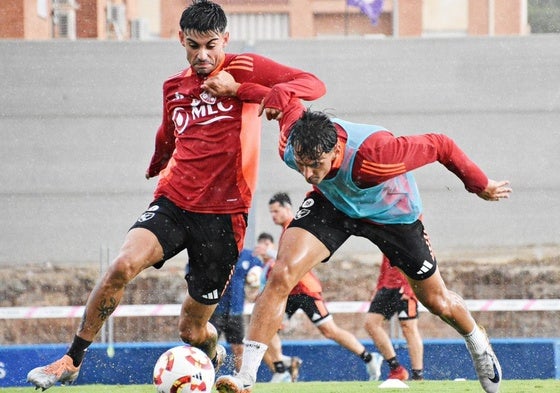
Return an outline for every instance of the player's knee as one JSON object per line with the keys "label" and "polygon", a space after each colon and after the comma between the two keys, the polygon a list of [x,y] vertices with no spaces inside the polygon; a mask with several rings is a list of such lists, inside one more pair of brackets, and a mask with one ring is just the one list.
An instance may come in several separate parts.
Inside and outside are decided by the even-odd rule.
{"label": "player's knee", "polygon": [[198,340],[196,340],[197,335],[193,334],[194,333],[190,330],[186,329],[182,329],[179,333],[180,338],[184,343],[189,344],[193,346],[196,346]]}
{"label": "player's knee", "polygon": [[205,341],[206,335],[203,335],[202,329],[196,329],[192,326],[185,324],[181,324],[180,329],[179,335],[181,340],[185,343],[194,346],[198,347]]}
{"label": "player's knee", "polygon": [[442,296],[434,296],[429,298],[429,300],[425,303],[423,303],[426,308],[433,314],[439,317],[445,318],[446,317],[451,316],[451,308],[449,303],[447,299]]}
{"label": "player's knee", "polygon": [[123,286],[125,285],[137,276],[138,272],[136,265],[133,260],[126,255],[119,255],[113,262],[109,267],[104,277],[104,280],[111,285],[116,286]]}
{"label": "player's knee", "polygon": [[320,328],[320,330],[323,336],[328,339],[335,340],[336,336],[337,336],[336,331],[336,329],[328,328]]}
{"label": "player's knee", "polygon": [[365,330],[369,333],[370,332],[374,332],[381,327],[381,326],[382,325],[372,318],[366,318],[364,325]]}
{"label": "player's knee", "polygon": [[288,296],[288,295],[297,283],[297,279],[286,265],[277,263],[272,270],[267,280],[267,284],[276,294],[284,296]]}
{"label": "player's knee", "polygon": [[375,326],[370,319],[366,319],[364,323],[364,328],[368,334],[372,334],[370,332],[374,331],[375,330]]}
{"label": "player's knee", "polygon": [[185,343],[199,348],[208,353],[209,349],[214,346],[217,338],[217,330],[212,324],[200,325],[190,323],[184,319],[181,319],[179,326],[179,335],[181,340]]}
{"label": "player's knee", "polygon": [[403,335],[407,336],[413,332],[413,327],[408,323],[401,323],[400,325],[403,333]]}
{"label": "player's knee", "polygon": [[382,329],[385,321],[386,321],[385,317],[383,315],[376,312],[370,312],[366,313],[364,325],[367,329]]}

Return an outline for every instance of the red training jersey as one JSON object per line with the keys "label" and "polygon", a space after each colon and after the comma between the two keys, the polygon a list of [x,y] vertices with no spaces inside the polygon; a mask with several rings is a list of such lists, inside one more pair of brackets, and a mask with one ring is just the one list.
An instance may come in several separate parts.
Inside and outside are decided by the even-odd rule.
{"label": "red training jersey", "polygon": [[383,254],[380,272],[377,282],[376,289],[380,290],[381,288],[396,289],[402,288],[404,294],[412,298],[415,297],[414,293],[408,281],[405,276],[398,268],[391,266],[388,258]]}
{"label": "red training jersey", "polygon": [[322,300],[322,289],[321,282],[312,270],[308,271],[291,291],[289,295],[296,295],[301,294],[309,296],[317,300]]}
{"label": "red training jersey", "polygon": [[268,107],[283,108],[291,98],[298,97],[307,100],[317,99],[326,92],[324,84],[312,74],[282,65],[264,57],[253,54],[226,54],[224,61],[210,75],[214,75],[223,70],[229,72],[240,85],[236,97],[214,97],[202,90],[201,85],[207,76],[199,75],[190,67],[167,79],[163,85],[163,118],[156,135],[155,150],[147,172],[150,178],[159,174],[159,180],[154,193],[154,199],[164,195],[182,209],[202,213],[248,213],[256,183],[259,157],[261,121],[258,116],[259,102],[264,101]]}

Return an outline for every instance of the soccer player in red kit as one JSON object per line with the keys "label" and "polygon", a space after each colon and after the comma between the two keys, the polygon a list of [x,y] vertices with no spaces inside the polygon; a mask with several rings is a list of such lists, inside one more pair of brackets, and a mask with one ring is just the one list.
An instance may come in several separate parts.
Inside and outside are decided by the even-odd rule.
{"label": "soccer player in red kit", "polygon": [[437,161],[458,177],[469,191],[488,201],[497,201],[510,196],[509,181],[493,181],[447,136],[440,134],[428,134],[397,137],[382,127],[356,123],[328,117],[325,113],[305,109],[298,98],[281,108],[262,106],[267,118],[280,119],[279,155],[289,167],[301,173],[313,189],[304,200],[294,218],[280,239],[277,259],[263,292],[255,304],[246,336],[242,367],[236,376],[223,376],[217,379],[216,388],[221,393],[251,392],[256,379],[256,372],[269,343],[281,321],[286,301],[292,289],[304,275],[317,265],[328,260],[335,251],[351,236],[365,237],[378,247],[407,277],[419,301],[431,312],[455,329],[464,339],[483,389],[488,393],[497,393],[502,377],[500,365],[484,330],[479,327],[460,296],[446,288],[420,217],[422,205],[412,170]]}
{"label": "soccer player in red kit", "polygon": [[365,321],[365,328],[389,366],[390,371],[387,379],[394,379],[407,380],[409,376],[408,371],[399,362],[390,338],[383,327],[384,322],[389,320],[396,314],[407,344],[411,363],[412,375],[412,380],[423,380],[423,343],[418,327],[418,300],[405,276],[395,267],[391,266],[389,259],[383,255],[375,294],[371,302]]}
{"label": "soccer player in red kit", "polygon": [[[148,178],[160,175],[153,201],[128,232],[118,255],[107,271],[100,279],[89,296],[81,323],[68,352],[60,359],[46,366],[37,367],[28,373],[28,380],[37,388],[47,389],[57,383],[71,383],[77,378],[85,353],[106,320],[118,306],[127,284],[146,268],[161,267],[166,260],[186,249],[189,256],[188,272],[185,277],[189,289],[182,305],[179,321],[180,336],[183,341],[203,350],[218,367],[226,351],[217,344],[216,329],[208,322],[232,273],[242,247],[247,223],[247,215],[255,186],[259,154],[260,132],[259,105],[263,98],[253,86],[265,86],[271,89],[264,97],[264,104],[279,107],[285,105],[293,96],[312,101],[325,93],[325,85],[313,75],[254,54],[231,54],[224,52],[229,40],[226,15],[218,4],[204,0],[195,0],[181,15],[179,37],[181,44],[185,49],[189,67],[166,80],[163,86],[163,119],[156,136],[155,151],[146,174]],[[223,90],[224,80],[232,82]]]}

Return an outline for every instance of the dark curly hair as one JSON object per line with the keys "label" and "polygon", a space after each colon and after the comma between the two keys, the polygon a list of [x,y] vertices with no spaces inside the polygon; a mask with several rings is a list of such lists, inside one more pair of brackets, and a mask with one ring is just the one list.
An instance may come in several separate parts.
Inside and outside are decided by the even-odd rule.
{"label": "dark curly hair", "polygon": [[273,195],[270,199],[268,203],[269,203],[269,205],[274,203],[278,203],[282,206],[290,205],[291,207],[291,200],[288,194],[284,192],[278,192]]}
{"label": "dark curly hair", "polygon": [[206,33],[207,32],[213,32],[221,34],[225,32],[227,25],[227,18],[221,6],[211,1],[205,0],[193,0],[192,4],[183,11],[180,20],[180,27],[183,32],[194,31]]}
{"label": "dark curly hair", "polygon": [[308,109],[302,115],[293,126],[290,134],[289,141],[294,150],[294,152],[298,157],[309,160],[318,160],[323,153],[327,153],[333,150],[337,142],[337,133],[334,125],[326,113],[318,111],[312,111]]}
{"label": "dark curly hair", "polygon": [[261,232],[263,233],[259,234],[257,241],[258,242],[262,240],[268,240],[272,243],[274,243],[274,239],[272,235],[266,232]]}

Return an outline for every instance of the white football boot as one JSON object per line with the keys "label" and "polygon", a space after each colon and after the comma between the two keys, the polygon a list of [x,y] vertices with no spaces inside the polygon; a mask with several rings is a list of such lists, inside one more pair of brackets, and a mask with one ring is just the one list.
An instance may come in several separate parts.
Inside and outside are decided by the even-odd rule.
{"label": "white football boot", "polygon": [[371,352],[372,358],[370,362],[366,363],[366,369],[369,376],[369,381],[378,381],[381,375],[381,369],[382,363],[384,359],[383,358],[379,353],[375,352],[373,352],[372,354]]}
{"label": "white football boot", "polygon": [[37,390],[40,388],[44,391],[59,382],[64,385],[73,383],[77,378],[80,370],[80,366],[77,367],[73,365],[73,360],[68,355],[64,355],[62,358],[48,365],[35,368],[30,371],[27,376],[27,381],[33,384]]}
{"label": "white football boot", "polygon": [[291,383],[292,379],[290,373],[287,371],[283,372],[277,372],[273,373],[270,383]]}
{"label": "white football boot", "polygon": [[502,371],[498,360],[490,344],[487,348],[482,354],[471,354],[476,372],[481,385],[486,393],[498,393],[502,377]]}

